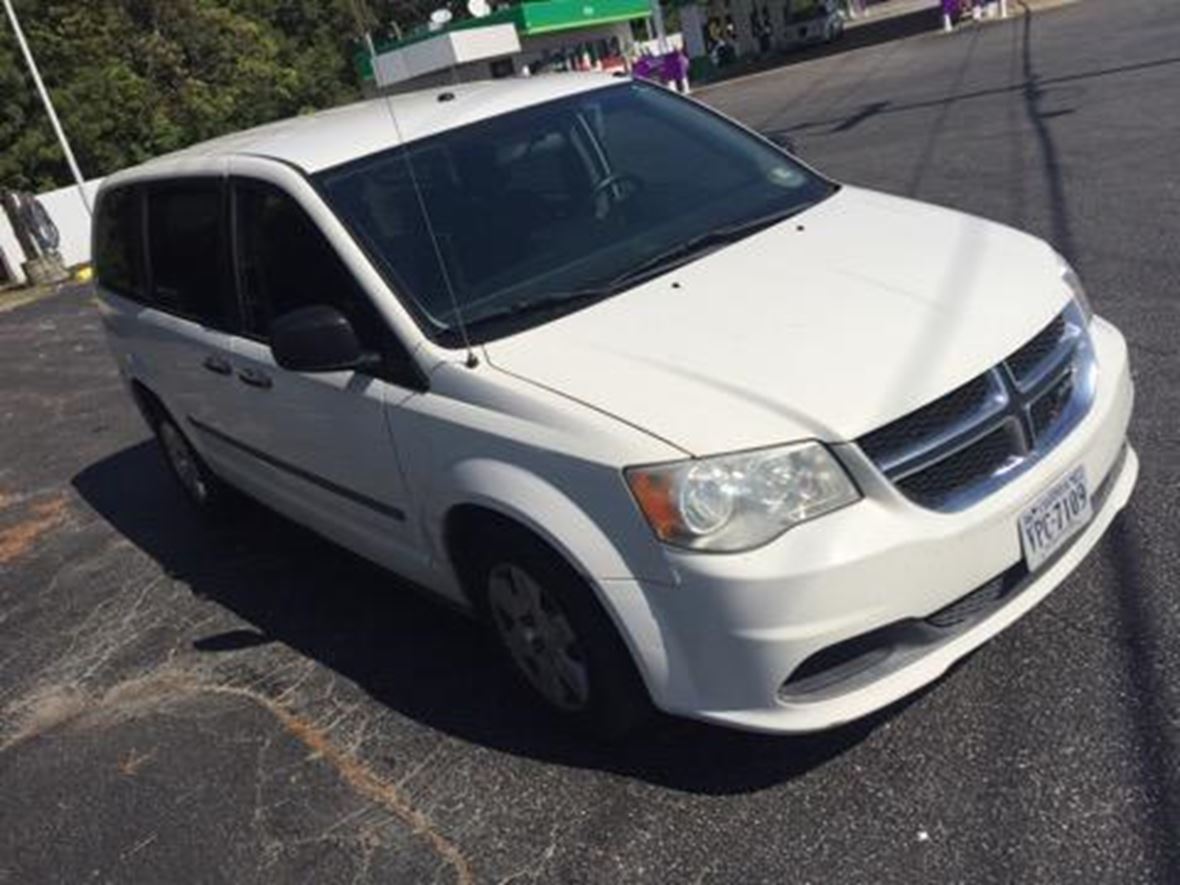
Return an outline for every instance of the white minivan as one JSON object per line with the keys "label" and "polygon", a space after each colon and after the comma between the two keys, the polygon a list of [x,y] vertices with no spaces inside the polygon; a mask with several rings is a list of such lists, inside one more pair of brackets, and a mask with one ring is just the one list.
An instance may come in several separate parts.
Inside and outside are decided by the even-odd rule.
{"label": "white minivan", "polygon": [[565,74],[464,85],[362,103],[217,139],[107,178],[98,199],[94,251],[104,324],[120,371],[186,493],[202,510],[224,505],[231,486],[486,620],[510,664],[547,704],[577,724],[618,735],[654,708],[743,729],[788,733],[824,729],[880,709],[925,684],[1036,605],[1080,563],[1130,497],[1139,465],[1126,437],[1134,394],[1123,335],[1092,311],[1071,267],[1042,240],[979,218],[830,181],[758,135],[704,106],[650,84],[606,76]]}

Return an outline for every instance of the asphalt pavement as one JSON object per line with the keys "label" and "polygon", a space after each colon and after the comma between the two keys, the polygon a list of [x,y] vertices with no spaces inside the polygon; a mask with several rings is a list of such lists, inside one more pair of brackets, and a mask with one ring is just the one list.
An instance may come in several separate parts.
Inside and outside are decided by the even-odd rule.
{"label": "asphalt pavement", "polygon": [[753,736],[667,719],[634,744],[605,748],[564,733],[531,707],[492,659],[474,627],[342,551],[255,507],[227,524],[204,527],[187,511],[114,375],[88,291],[81,287],[0,313],[0,882],[985,882],[1180,882],[1180,456],[1176,417],[1180,412],[1180,6],[1170,0],[1088,0],[1056,9],[945,35],[931,34],[827,57],[715,87],[700,96],[759,130],[790,132],[805,158],[838,179],[967,210],[1043,235],[1075,262],[1099,311],[1123,327],[1130,342],[1138,396],[1132,435],[1143,469],[1132,503],[1091,557],[1043,604],[924,693],[864,724],[802,739]]}

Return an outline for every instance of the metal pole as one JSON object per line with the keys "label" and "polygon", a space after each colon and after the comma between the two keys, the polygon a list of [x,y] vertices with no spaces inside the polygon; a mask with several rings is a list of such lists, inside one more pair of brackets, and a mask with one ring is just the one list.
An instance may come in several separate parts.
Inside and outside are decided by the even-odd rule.
{"label": "metal pole", "polygon": [[85,190],[83,177],[55,111],[49,95],[44,85],[32,54],[19,23],[11,0],[4,0],[5,9],[30,72],[49,117],[75,181],[84,206],[92,214],[91,202]]}

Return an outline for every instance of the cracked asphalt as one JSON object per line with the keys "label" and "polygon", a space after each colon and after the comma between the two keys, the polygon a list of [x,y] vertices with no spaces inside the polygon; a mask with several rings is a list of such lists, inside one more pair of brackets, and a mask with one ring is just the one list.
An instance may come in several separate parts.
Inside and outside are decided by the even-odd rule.
{"label": "cracked asphalt", "polygon": [[874,720],[832,733],[792,739],[745,735],[667,719],[633,745],[601,748],[554,729],[495,665],[472,624],[399,587],[396,580],[257,507],[227,524],[205,528],[187,511],[114,374],[87,291],[81,287],[0,313],[0,882],[733,882],[1180,882],[1180,487],[1176,416],[1180,411],[1180,8],[1168,0],[1089,0],[944,37],[933,34],[821,58],[708,90],[701,97],[760,129],[791,132],[806,157],[837,178],[975,212],[1044,235],[1076,262],[1098,310],[1122,326],[1130,341],[1139,395],[1132,435],[1143,462],[1138,492],[1098,549],[1050,599],[927,691]]}

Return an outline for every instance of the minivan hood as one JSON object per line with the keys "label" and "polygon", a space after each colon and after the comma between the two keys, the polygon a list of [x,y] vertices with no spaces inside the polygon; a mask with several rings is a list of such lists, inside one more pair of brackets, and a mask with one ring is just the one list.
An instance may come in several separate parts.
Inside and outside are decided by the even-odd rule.
{"label": "minivan hood", "polygon": [[485,346],[491,365],[609,413],[698,456],[808,438],[849,441],[902,415],[971,379],[1019,347],[1050,321],[1069,299],[1053,251],[1041,240],[987,220],[909,200],[847,186],[809,211],[603,302]]}

